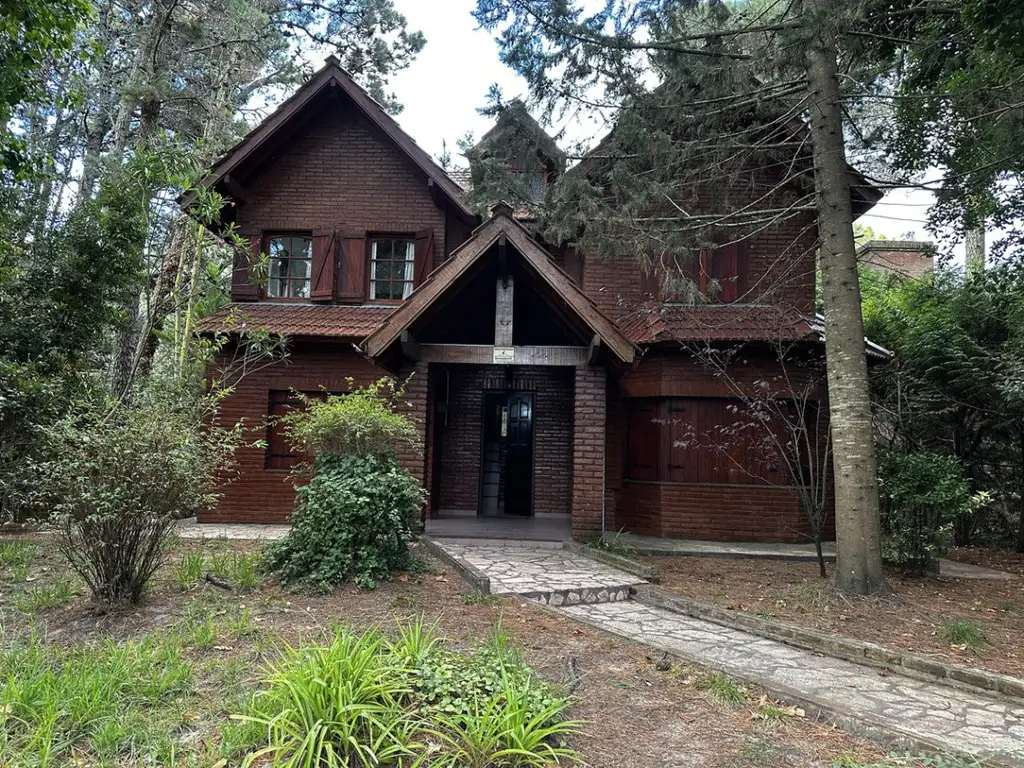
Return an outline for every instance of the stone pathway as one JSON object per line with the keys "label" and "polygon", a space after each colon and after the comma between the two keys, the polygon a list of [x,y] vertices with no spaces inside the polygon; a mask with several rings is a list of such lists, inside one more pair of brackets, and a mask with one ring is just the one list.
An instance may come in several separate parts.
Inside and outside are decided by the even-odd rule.
{"label": "stone pathway", "polygon": [[902,734],[916,750],[928,746],[941,751],[989,757],[1000,755],[1003,765],[1024,765],[1024,702],[1016,706],[1009,700],[990,698],[943,686],[918,681],[892,674],[882,676],[877,670],[817,654],[633,601],[561,607],[566,615],[616,634],[679,655],[748,682],[764,685],[778,694],[830,713],[837,722],[855,722],[862,731],[881,730],[890,734]]}
{"label": "stone pathway", "polygon": [[629,597],[629,585],[643,583],[642,579],[578,554],[559,548],[526,545],[508,546],[497,544],[457,543],[450,540],[440,539],[433,542],[450,556],[470,565],[490,578],[490,591],[494,594],[515,594],[537,602],[557,606],[625,600]]}
{"label": "stone pathway", "polygon": [[196,518],[189,518],[179,521],[175,527],[175,535],[180,538],[191,539],[224,539],[247,540],[262,540],[266,541],[280,539],[289,531],[291,525],[255,524],[233,524],[197,523]]}

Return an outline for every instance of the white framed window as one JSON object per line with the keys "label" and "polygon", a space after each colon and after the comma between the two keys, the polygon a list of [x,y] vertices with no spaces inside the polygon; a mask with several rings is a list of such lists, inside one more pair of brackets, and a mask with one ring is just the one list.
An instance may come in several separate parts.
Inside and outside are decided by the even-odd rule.
{"label": "white framed window", "polygon": [[415,244],[410,238],[381,237],[371,239],[370,299],[377,301],[400,301],[406,299],[412,293],[415,267]]}

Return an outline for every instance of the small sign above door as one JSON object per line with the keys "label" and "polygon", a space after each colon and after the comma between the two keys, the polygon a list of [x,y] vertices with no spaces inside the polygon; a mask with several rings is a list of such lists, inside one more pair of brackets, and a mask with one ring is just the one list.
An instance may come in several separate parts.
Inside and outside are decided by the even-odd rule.
{"label": "small sign above door", "polygon": [[493,347],[493,364],[508,365],[514,363],[514,347]]}

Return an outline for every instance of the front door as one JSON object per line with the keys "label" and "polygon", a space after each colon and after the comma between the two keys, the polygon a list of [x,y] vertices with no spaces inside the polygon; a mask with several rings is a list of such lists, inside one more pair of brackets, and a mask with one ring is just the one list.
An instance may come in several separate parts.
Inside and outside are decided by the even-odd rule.
{"label": "front door", "polygon": [[533,394],[488,392],[484,397],[483,454],[481,468],[481,492],[480,515],[505,514],[527,516],[532,515],[533,443],[532,427],[533,417]]}

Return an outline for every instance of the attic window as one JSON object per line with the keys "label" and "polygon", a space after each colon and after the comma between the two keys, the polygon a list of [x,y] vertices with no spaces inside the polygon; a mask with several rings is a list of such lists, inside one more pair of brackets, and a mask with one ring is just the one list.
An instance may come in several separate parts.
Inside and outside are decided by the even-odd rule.
{"label": "attic window", "polygon": [[268,280],[266,290],[266,298],[309,298],[312,261],[312,237],[305,235],[283,234],[273,234],[266,238],[266,252],[269,257]]}
{"label": "attic window", "polygon": [[384,237],[371,240],[371,272],[370,295],[372,300],[393,301],[405,300],[412,293],[415,273],[415,246],[412,239]]}
{"label": "attic window", "polygon": [[548,182],[548,169],[543,166],[534,168],[511,167],[510,172],[517,185],[525,190],[530,200],[539,201],[543,199]]}

